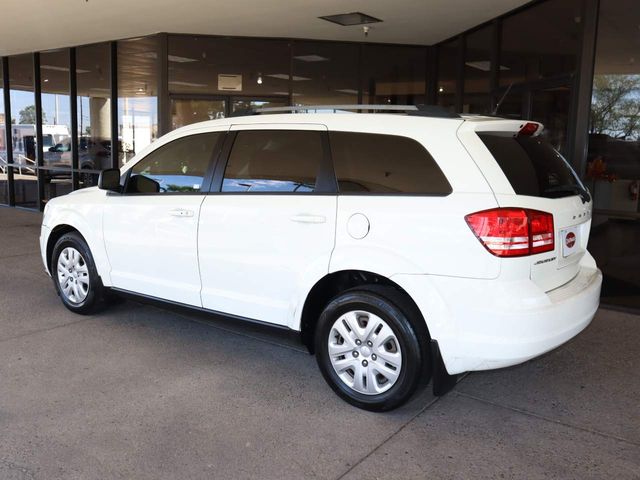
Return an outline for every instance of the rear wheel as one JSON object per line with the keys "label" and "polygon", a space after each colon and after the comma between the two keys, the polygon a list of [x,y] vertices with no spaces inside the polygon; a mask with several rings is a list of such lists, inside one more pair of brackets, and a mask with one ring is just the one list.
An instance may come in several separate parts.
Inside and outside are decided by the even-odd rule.
{"label": "rear wheel", "polygon": [[381,294],[363,289],[354,289],[343,293],[330,302],[322,313],[317,326],[315,340],[317,361],[324,377],[336,393],[346,401],[360,408],[377,411],[391,410],[406,402],[416,389],[421,371],[422,361],[420,342],[407,316],[401,307]]}
{"label": "rear wheel", "polygon": [[86,314],[94,312],[102,303],[104,289],[99,277],[89,248],[82,236],[75,232],[70,232],[62,236],[56,243],[53,250],[51,265],[51,273],[56,290],[63,303],[67,308],[75,313]]}

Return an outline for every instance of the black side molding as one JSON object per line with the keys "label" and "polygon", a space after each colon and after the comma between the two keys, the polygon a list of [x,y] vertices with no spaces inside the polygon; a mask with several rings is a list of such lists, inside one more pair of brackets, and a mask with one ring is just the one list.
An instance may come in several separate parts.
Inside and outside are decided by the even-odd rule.
{"label": "black side molding", "polygon": [[450,375],[447,371],[442,358],[437,340],[431,339],[431,345],[432,369],[433,395],[437,396],[442,396],[449,392],[456,384],[458,379],[458,375]]}

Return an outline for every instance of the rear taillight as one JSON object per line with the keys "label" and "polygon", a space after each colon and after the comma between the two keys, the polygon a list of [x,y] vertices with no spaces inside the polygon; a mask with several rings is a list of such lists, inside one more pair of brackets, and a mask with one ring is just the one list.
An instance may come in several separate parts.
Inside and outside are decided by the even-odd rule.
{"label": "rear taillight", "polygon": [[554,237],[553,214],[529,209],[515,208],[497,208],[467,215],[465,219],[474,233],[489,252],[500,257],[510,257],[530,255],[554,250]]}

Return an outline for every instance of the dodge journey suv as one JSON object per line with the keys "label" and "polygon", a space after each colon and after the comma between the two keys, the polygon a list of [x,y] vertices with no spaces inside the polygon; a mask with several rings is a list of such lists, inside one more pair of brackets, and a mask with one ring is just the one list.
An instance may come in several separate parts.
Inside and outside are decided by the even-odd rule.
{"label": "dodge journey suv", "polygon": [[228,118],[191,125],[169,133],[141,151],[120,170],[103,170],[97,187],[76,191],[46,203],[40,240],[43,262],[65,307],[82,315],[104,305],[109,292],[122,292],[249,321],[256,321],[295,331],[315,356],[325,380],[340,397],[361,408],[386,411],[404,403],[419,386],[433,377],[436,392],[443,392],[457,373],[505,367],[527,361],[568,341],[589,324],[598,306],[602,276],[586,249],[591,221],[591,197],[567,162],[545,140],[540,123],[478,116],[460,116],[408,107],[405,113],[286,113]]}

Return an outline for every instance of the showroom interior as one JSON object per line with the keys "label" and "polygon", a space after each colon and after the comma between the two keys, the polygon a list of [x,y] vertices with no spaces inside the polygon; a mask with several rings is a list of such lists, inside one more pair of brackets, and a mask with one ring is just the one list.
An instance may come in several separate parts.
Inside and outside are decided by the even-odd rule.
{"label": "showroom interior", "polygon": [[[452,31],[450,38],[432,45],[378,43],[374,34],[350,41],[195,34],[169,32],[70,47],[22,52],[1,57],[0,75],[0,205],[41,210],[51,198],[96,184],[100,170],[122,165],[137,152],[166,132],[195,122],[226,117],[260,107],[363,104],[437,104],[453,112],[488,114],[543,122],[546,136],[574,167],[592,194],[594,210],[590,248],[605,276],[602,303],[620,308],[640,310],[640,13],[635,0],[541,0],[528,3],[463,32]],[[362,18],[353,26],[370,25],[374,33],[378,18]]]}

